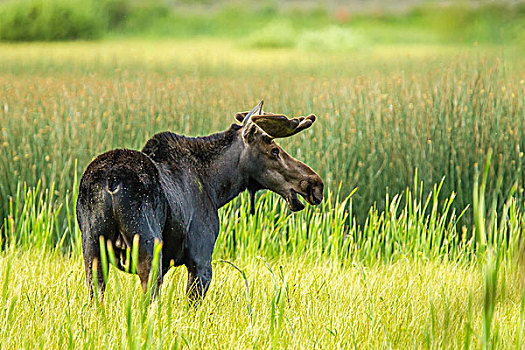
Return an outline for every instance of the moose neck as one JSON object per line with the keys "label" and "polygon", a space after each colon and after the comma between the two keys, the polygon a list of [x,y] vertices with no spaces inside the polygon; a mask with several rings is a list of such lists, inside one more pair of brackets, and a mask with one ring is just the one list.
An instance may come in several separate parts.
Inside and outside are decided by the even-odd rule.
{"label": "moose neck", "polygon": [[[218,209],[226,204],[247,188],[248,182],[248,178],[242,173],[242,167],[240,163],[241,155],[244,149],[244,142],[237,130],[230,129],[225,132],[213,135],[215,138],[231,138],[231,143],[218,142],[222,145],[220,151],[214,152],[215,156],[202,165],[203,171],[200,176],[207,185],[208,193],[214,202],[215,205]],[[233,138],[230,133],[234,132]]]}
{"label": "moose neck", "polygon": [[240,166],[241,155],[244,149],[244,142],[239,132],[240,126],[234,124],[226,131],[203,137],[188,137],[168,132],[158,133],[147,142],[142,151],[158,163],[163,163],[177,172],[192,169],[193,177],[199,180],[198,186],[206,191],[209,197],[217,208],[221,207],[247,188],[248,181]]}

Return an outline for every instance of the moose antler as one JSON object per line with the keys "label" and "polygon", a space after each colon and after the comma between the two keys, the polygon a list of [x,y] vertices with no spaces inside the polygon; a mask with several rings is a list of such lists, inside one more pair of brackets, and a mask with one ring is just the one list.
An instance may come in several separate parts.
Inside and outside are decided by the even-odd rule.
{"label": "moose antler", "polygon": [[298,133],[303,130],[308,128],[316,121],[316,116],[312,114],[306,117],[300,117],[289,119],[284,115],[280,114],[266,113],[262,111],[263,100],[261,100],[258,105],[248,112],[242,112],[236,113],[235,118],[245,126],[249,123],[253,122],[272,138],[282,138],[291,136]]}
{"label": "moose antler", "polygon": [[243,126],[244,126],[250,122],[252,117],[259,114],[264,114],[262,107],[264,103],[264,100],[262,100],[249,112],[245,112],[237,113],[235,117],[238,121],[242,122]]}
{"label": "moose antler", "polygon": [[251,117],[251,120],[269,135],[274,138],[282,138],[291,136],[298,133],[303,130],[308,128],[316,121],[316,116],[312,114],[306,117],[300,117],[289,119],[284,115],[276,114],[264,114],[262,115],[255,115]]}

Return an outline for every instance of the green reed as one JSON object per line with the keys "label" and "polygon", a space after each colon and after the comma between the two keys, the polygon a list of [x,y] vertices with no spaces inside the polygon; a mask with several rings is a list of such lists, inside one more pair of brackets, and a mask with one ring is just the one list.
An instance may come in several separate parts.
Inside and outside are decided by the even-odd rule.
{"label": "green reed", "polygon": [[[319,117],[313,128],[292,138],[279,141],[291,154],[311,165],[332,189],[342,183],[342,194],[348,195],[357,186],[353,199],[353,212],[362,225],[375,202],[381,212],[386,208],[384,199],[387,194],[400,193],[413,184],[416,168],[420,180],[429,187],[444,178],[441,194],[455,193],[453,208],[457,212],[472,204],[475,164],[484,164],[488,148],[492,148],[494,155],[487,190],[487,201],[502,203],[515,183],[518,204],[523,204],[525,119],[523,67],[520,63],[520,51],[504,51],[493,48],[453,48],[448,47],[406,48],[406,57],[401,57],[381,46],[353,54],[351,63],[344,54],[317,55],[289,50],[262,51],[241,49],[228,42],[140,42],[45,44],[30,46],[0,45],[2,56],[0,80],[0,215],[5,218],[9,210],[7,199],[15,194],[18,182],[26,182],[33,187],[39,180],[45,189],[54,182],[61,202],[68,191],[74,191],[73,184],[94,156],[110,149],[125,147],[139,149],[157,132],[168,130],[187,135],[202,135],[223,130],[234,122],[233,114],[264,97],[268,110],[294,115],[314,113]],[[467,225],[473,222],[469,209],[465,215]]]}

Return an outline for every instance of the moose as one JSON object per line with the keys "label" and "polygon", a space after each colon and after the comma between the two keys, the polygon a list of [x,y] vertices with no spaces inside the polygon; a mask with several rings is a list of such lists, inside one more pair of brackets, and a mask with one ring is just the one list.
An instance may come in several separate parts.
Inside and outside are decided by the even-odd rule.
{"label": "moose", "polygon": [[[81,234],[86,280],[90,294],[93,300],[95,274],[99,293],[103,297],[105,286],[103,267],[107,270],[110,262],[101,257],[101,236],[108,245],[111,241],[115,257],[113,263],[118,269],[129,272],[130,254],[134,240],[138,239],[138,257],[134,262],[144,293],[150,287],[156,294],[167,271],[173,266],[185,265],[188,272],[186,292],[190,302],[197,302],[205,296],[212,278],[212,254],[219,231],[218,210],[244,190],[249,190],[253,213],[255,194],[258,190],[269,189],[285,199],[291,211],[301,211],[305,206],[298,198],[298,194],[313,206],[323,201],[323,183],[319,175],[308,166],[292,157],[273,141],[277,138],[289,137],[311,126],[316,119],[315,115],[290,119],[283,115],[262,112],[263,100],[249,112],[236,113],[235,117],[241,124],[232,124],[228,130],[203,137],[188,137],[168,132],[158,133],[148,140],[142,150],[117,149],[101,154],[88,165],[80,181],[76,211]],[[158,271],[152,271],[156,241],[163,245],[158,250]],[[149,282],[150,271],[157,279]]]}

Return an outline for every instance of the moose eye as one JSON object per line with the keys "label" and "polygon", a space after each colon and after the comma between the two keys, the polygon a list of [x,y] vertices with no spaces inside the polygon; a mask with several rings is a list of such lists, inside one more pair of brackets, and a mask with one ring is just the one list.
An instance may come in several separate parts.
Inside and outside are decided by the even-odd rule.
{"label": "moose eye", "polygon": [[273,156],[277,157],[279,154],[279,149],[277,148],[273,148],[271,151],[272,156]]}

